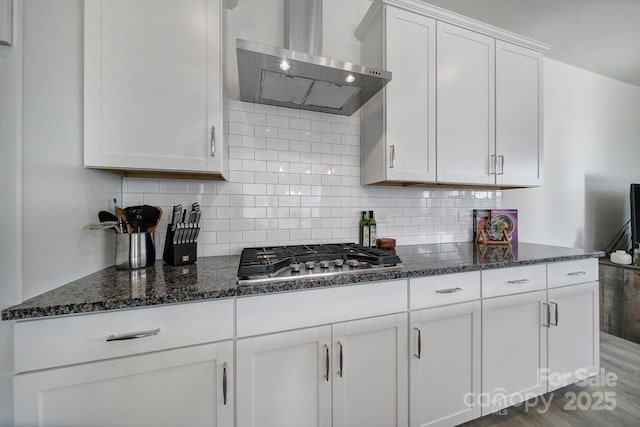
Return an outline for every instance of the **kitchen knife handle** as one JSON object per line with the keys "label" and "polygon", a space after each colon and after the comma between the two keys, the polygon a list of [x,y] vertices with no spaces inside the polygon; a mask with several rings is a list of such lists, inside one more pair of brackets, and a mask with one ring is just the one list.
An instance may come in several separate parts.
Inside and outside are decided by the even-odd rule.
{"label": "kitchen knife handle", "polygon": [[211,129],[211,135],[210,139],[211,149],[211,156],[214,157],[215,157],[215,150],[216,146],[215,137],[215,126],[212,126]]}
{"label": "kitchen knife handle", "polygon": [[550,301],[549,303],[549,307],[552,303],[555,307],[555,321],[553,324],[550,320],[549,323],[549,324],[554,326],[558,326],[558,304],[554,302]]}
{"label": "kitchen knife handle", "polygon": [[544,326],[549,328],[551,324],[550,323],[550,308],[549,304],[545,303],[542,303],[543,306],[546,306],[546,325],[544,322],[543,325]]}
{"label": "kitchen knife handle", "polygon": [[340,348],[339,355],[339,369],[338,373],[339,377],[343,378],[343,346],[341,342],[339,341],[337,342]]}
{"label": "kitchen knife handle", "polygon": [[117,335],[111,335],[105,340],[108,342],[142,338],[157,335],[160,331],[160,327],[155,329],[151,330],[128,333]]}
{"label": "kitchen knife handle", "polygon": [[223,400],[223,404],[227,406],[227,364],[225,361],[223,364],[223,376],[222,380]]}
{"label": "kitchen knife handle", "polygon": [[326,352],[325,361],[325,378],[328,383],[330,375],[329,368],[330,370],[329,349],[328,347],[325,343],[324,347]]}
{"label": "kitchen knife handle", "polygon": [[422,344],[421,335],[421,331],[419,328],[415,327],[414,329],[418,332],[417,343],[417,354],[413,355],[418,359],[421,359],[421,350]]}

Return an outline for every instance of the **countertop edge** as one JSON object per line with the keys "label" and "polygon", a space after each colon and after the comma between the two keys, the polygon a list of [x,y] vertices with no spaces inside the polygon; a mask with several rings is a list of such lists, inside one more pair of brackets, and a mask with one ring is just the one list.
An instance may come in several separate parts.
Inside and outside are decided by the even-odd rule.
{"label": "countertop edge", "polygon": [[321,288],[345,286],[388,280],[433,276],[513,267],[592,258],[600,258],[604,256],[604,251],[594,251],[589,253],[544,257],[527,260],[497,262],[489,264],[465,264],[442,267],[435,267],[409,271],[402,270],[387,272],[366,274],[355,276],[337,276],[330,278],[325,278],[280,282],[257,286],[245,286],[239,285],[237,288],[211,292],[165,296],[154,298],[138,298],[118,299],[94,302],[53,305],[45,307],[20,308],[20,304],[2,310],[0,318],[4,321],[14,321],[32,319],[39,319],[76,314],[85,314],[136,308],[145,308],[170,304],[184,303],[256,295],[317,289]]}

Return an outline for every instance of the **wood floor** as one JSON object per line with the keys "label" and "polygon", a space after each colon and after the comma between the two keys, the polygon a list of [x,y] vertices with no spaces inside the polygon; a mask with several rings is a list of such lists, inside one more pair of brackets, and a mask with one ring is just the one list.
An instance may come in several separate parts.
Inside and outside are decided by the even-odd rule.
{"label": "wood floor", "polygon": [[[545,401],[551,400],[548,411],[544,411],[545,405],[540,399],[537,405],[525,410],[525,406],[507,408],[503,414],[493,414],[464,424],[465,427],[478,426],[530,426],[534,427],[547,426],[559,427],[568,426],[635,426],[640,426],[640,345],[605,333],[601,333],[601,372],[616,374],[617,380],[614,386],[609,385],[599,374],[596,378],[597,383],[592,382],[588,385],[572,385],[544,395]],[[599,400],[605,396],[609,396],[609,402]],[[612,406],[615,401],[615,408],[608,410],[603,408]],[[566,407],[575,409],[567,411]]]}

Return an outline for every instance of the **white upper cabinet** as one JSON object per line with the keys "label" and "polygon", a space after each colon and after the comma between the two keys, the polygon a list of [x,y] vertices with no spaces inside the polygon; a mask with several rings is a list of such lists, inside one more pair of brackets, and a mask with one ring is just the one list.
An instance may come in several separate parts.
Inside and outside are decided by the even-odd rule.
{"label": "white upper cabinet", "polygon": [[[362,62],[393,71],[392,81],[362,108],[363,138],[363,184],[372,184],[385,181],[417,182],[434,181],[436,176],[435,141],[435,55],[436,49],[435,20],[430,18],[392,7],[384,7],[363,35]],[[380,51],[381,44],[387,47],[381,56]]]}
{"label": "white upper cabinet", "polygon": [[226,171],[224,140],[222,58],[222,13],[220,0],[87,0],[85,4],[84,161],[85,167],[105,169],[132,176],[196,174],[201,178],[224,178]]}
{"label": "white upper cabinet", "polygon": [[503,186],[533,186],[542,184],[543,141],[542,94],[542,53],[497,40],[496,45],[496,145],[497,165],[496,184]]}
{"label": "white upper cabinet", "polygon": [[543,157],[542,120],[542,52],[550,48],[544,44],[415,0],[376,0],[372,5],[356,31],[356,37],[361,41],[362,63],[387,69],[392,73],[392,79],[383,91],[362,107],[362,184],[444,184],[489,187],[521,187],[541,185]]}
{"label": "white upper cabinet", "polygon": [[490,166],[495,154],[495,100],[494,39],[465,29],[444,23],[438,22],[437,30],[438,42],[437,65],[437,181],[445,183],[494,184],[495,177]]}

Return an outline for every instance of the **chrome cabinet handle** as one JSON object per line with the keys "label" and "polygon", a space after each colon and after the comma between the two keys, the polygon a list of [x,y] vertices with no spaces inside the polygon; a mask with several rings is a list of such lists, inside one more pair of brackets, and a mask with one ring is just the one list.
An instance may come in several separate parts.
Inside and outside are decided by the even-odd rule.
{"label": "chrome cabinet handle", "polygon": [[215,149],[216,145],[215,138],[215,126],[212,126],[211,131],[210,143],[211,145],[211,156],[214,157],[215,155]]}
{"label": "chrome cabinet handle", "polygon": [[421,331],[419,328],[415,327],[414,329],[418,332],[418,340],[417,342],[418,346],[417,350],[418,350],[417,354],[414,354],[414,355],[417,359],[421,359]]}
{"label": "chrome cabinet handle", "polygon": [[160,332],[160,328],[151,330],[134,332],[117,335],[111,335],[105,340],[108,342],[113,341],[117,341],[135,339],[147,337],[156,335]]}
{"label": "chrome cabinet handle", "polygon": [[542,303],[543,306],[546,306],[546,325],[544,322],[543,325],[545,327],[550,327],[550,308],[549,304],[545,303]]}
{"label": "chrome cabinet handle", "polygon": [[552,303],[555,307],[555,323],[551,323],[551,321],[549,321],[550,325],[557,326],[558,326],[558,304],[550,301],[549,303],[549,307]]}
{"label": "chrome cabinet handle", "polygon": [[582,276],[588,274],[584,271],[579,271],[575,272],[567,273],[568,276]]}
{"label": "chrome cabinet handle", "polygon": [[488,175],[496,174],[496,164],[497,160],[496,155],[490,155],[489,160],[489,173]]}
{"label": "chrome cabinet handle", "polygon": [[324,347],[326,352],[325,363],[325,378],[328,383],[330,375],[329,369],[330,369],[329,353],[329,349],[327,345],[325,343]]}
{"label": "chrome cabinet handle", "polygon": [[501,155],[497,157],[501,160],[499,161],[500,167],[500,172],[495,173],[498,175],[503,175],[504,173],[504,163],[505,163],[504,159],[504,155]]}
{"label": "chrome cabinet handle", "polygon": [[343,346],[341,342],[339,341],[338,340],[338,344],[340,348],[339,357],[339,369],[338,373],[339,377],[343,378]]}
{"label": "chrome cabinet handle", "polygon": [[441,294],[446,294],[459,292],[464,290],[463,289],[458,287],[454,287],[456,288],[452,288],[446,289],[436,290],[436,293]]}
{"label": "chrome cabinet handle", "polygon": [[227,364],[228,363],[224,362],[223,367],[223,378],[222,382],[223,396],[223,404],[227,406]]}
{"label": "chrome cabinet handle", "polygon": [[506,282],[509,284],[526,284],[530,282],[530,280],[528,279],[520,279],[516,280],[510,280]]}
{"label": "chrome cabinet handle", "polygon": [[391,156],[390,168],[394,168],[395,164],[395,145],[391,145],[390,148],[390,158]]}

